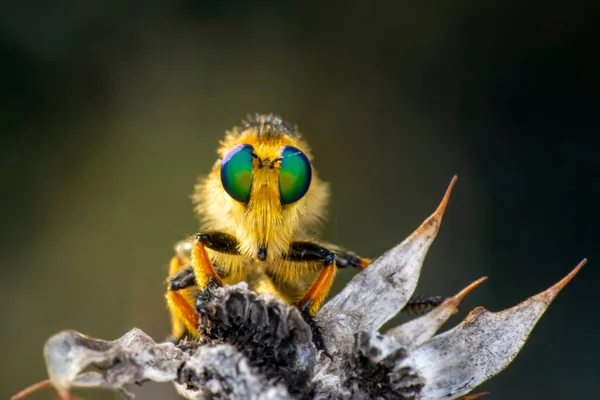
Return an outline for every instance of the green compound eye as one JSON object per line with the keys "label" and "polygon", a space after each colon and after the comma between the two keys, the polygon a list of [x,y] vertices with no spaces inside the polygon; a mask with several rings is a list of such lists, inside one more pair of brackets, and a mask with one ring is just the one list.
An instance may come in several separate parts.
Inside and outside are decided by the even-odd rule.
{"label": "green compound eye", "polygon": [[281,152],[281,161],[279,177],[279,186],[282,204],[290,204],[295,202],[302,198],[307,192],[311,182],[312,174],[312,170],[310,162],[305,154],[297,148],[290,146],[283,146]]}
{"label": "green compound eye", "polygon": [[222,184],[227,193],[234,199],[245,204],[249,200],[253,177],[252,162],[253,146],[246,144],[242,144],[234,147],[228,151],[223,159],[221,166],[221,178]]}

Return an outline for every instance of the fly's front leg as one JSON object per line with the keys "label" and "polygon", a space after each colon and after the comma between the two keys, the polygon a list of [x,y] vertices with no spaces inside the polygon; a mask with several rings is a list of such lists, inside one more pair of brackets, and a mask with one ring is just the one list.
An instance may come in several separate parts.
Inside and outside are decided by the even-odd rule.
{"label": "fly's front leg", "polygon": [[195,305],[195,310],[200,317],[204,317],[206,304],[212,297],[213,290],[223,286],[221,278],[215,269],[206,251],[206,247],[217,252],[226,254],[239,255],[238,248],[239,243],[235,237],[226,233],[214,231],[198,234],[195,239],[191,255],[191,266],[194,272],[195,280],[197,286],[200,291],[196,298]]}
{"label": "fly's front leg", "polygon": [[330,290],[337,270],[334,253],[328,249],[313,242],[292,242],[288,253],[285,258],[288,260],[301,262],[312,261],[321,262],[323,267],[306,292],[298,302],[297,306],[303,318],[311,328],[313,336],[313,341],[318,349],[326,351],[325,343],[323,339],[322,330],[314,318],[314,316],[319,309]]}
{"label": "fly's front leg", "polygon": [[[166,294],[167,302],[173,321],[173,336],[180,339],[186,332],[193,336],[199,336],[198,328],[200,315],[204,315],[204,305],[210,298],[214,289],[223,285],[221,278],[214,267],[207,253],[206,248],[222,253],[233,254],[238,254],[237,249],[238,241],[231,235],[220,232],[206,232],[197,235],[190,245],[190,267],[184,268],[183,262],[172,261],[171,268],[172,275],[169,281],[169,287]],[[201,291],[196,298],[191,298],[188,291],[182,290],[194,285]]]}
{"label": "fly's front leg", "polygon": [[306,310],[310,315],[314,315],[319,309],[332,286],[335,275],[337,269],[335,261],[336,256],[332,251],[318,244],[311,242],[292,242],[288,253],[285,257],[288,261],[308,262],[313,261],[322,263],[323,267],[316,278],[296,305],[301,310]]}

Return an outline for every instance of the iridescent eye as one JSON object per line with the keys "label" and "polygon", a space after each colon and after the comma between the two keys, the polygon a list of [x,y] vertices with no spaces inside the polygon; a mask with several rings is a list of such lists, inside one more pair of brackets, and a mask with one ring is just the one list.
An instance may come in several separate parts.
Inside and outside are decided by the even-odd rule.
{"label": "iridescent eye", "polygon": [[253,177],[252,162],[253,146],[245,144],[241,144],[234,147],[228,151],[223,159],[221,166],[221,178],[222,184],[227,193],[234,199],[245,204],[249,200]]}
{"label": "iridescent eye", "polygon": [[297,148],[290,146],[283,146],[281,152],[281,162],[279,176],[279,186],[282,204],[290,204],[295,202],[302,198],[307,192],[311,182],[312,174],[312,170],[310,162],[305,154]]}

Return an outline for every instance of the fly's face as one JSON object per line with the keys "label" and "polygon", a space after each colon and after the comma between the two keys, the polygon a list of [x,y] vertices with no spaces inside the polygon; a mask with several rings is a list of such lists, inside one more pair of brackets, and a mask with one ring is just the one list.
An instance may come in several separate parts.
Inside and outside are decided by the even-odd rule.
{"label": "fly's face", "polygon": [[250,135],[242,138],[242,142],[226,149],[220,165],[220,184],[233,203],[231,215],[234,223],[236,236],[239,240],[241,253],[261,261],[284,254],[288,249],[294,233],[301,224],[300,220],[310,206],[310,196],[307,196],[313,185],[313,170],[308,154],[294,144],[293,139],[287,136],[263,138]]}

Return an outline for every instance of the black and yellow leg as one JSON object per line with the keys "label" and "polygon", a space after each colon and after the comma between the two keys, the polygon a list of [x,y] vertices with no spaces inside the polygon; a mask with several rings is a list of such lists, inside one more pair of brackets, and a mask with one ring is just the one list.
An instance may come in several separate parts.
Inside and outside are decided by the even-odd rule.
{"label": "black and yellow leg", "polygon": [[307,262],[313,261],[322,263],[323,267],[307,291],[297,303],[297,307],[302,310],[308,310],[310,315],[314,315],[318,311],[329,291],[333,283],[337,268],[336,265],[336,257],[334,253],[328,249],[318,244],[311,242],[292,242],[290,249],[285,258],[290,261]]}
{"label": "black and yellow leg", "polygon": [[297,304],[297,306],[303,318],[311,328],[313,336],[313,341],[317,349],[327,352],[323,337],[323,332],[317,321],[315,320],[314,316],[319,309],[330,290],[334,280],[336,272],[335,261],[330,264],[325,265],[323,269]]}
{"label": "black and yellow leg", "polygon": [[201,290],[210,285],[215,285],[222,286],[222,282],[209,257],[205,247],[206,238],[207,238],[206,234],[198,234],[195,239],[191,254],[191,264],[194,274],[197,287]]}
{"label": "black and yellow leg", "polygon": [[315,243],[309,242],[293,242],[285,259],[292,261],[318,261],[323,263],[323,268],[319,273],[306,292],[296,304],[303,318],[311,328],[313,335],[313,341],[318,349],[326,351],[321,329],[314,317],[330,290],[334,280],[337,268],[336,267],[335,256],[333,252]]}
{"label": "black and yellow leg", "polygon": [[[199,336],[198,327],[199,320],[198,307],[198,299],[204,299],[211,290],[222,285],[221,278],[214,267],[206,251],[207,247],[216,251],[231,254],[237,254],[237,241],[233,236],[219,232],[205,232],[197,235],[191,246],[189,263],[185,256],[178,254],[173,258],[170,264],[169,286],[166,295],[167,302],[172,318],[172,336],[176,340],[187,333],[193,336]],[[200,295],[196,296],[190,288],[197,287],[200,291]]]}
{"label": "black and yellow leg", "polygon": [[321,306],[329,292],[333,283],[336,273],[336,266],[334,262],[325,265],[314,281],[312,283],[307,291],[297,303],[297,307],[302,310],[308,310],[310,315],[314,316]]}
{"label": "black and yellow leg", "polygon": [[177,341],[183,337],[189,331],[189,327],[196,327],[197,323],[193,307],[191,306],[193,297],[188,290],[175,291],[172,284],[173,278],[180,274],[188,264],[189,260],[181,254],[177,254],[171,260],[169,266],[169,286],[165,295],[168,307],[171,313],[172,333],[170,340]]}
{"label": "black and yellow leg", "polygon": [[167,304],[172,316],[172,335],[171,340],[176,342],[180,339],[187,333],[193,336],[198,336],[198,315],[195,311],[189,299],[179,292],[169,291],[166,294]]}

